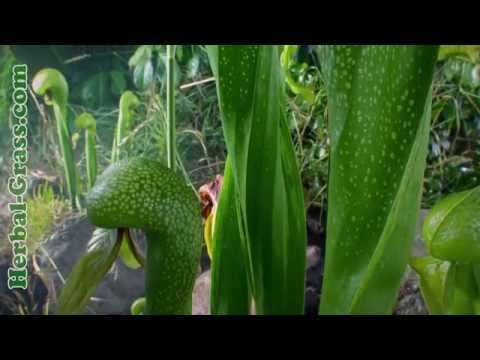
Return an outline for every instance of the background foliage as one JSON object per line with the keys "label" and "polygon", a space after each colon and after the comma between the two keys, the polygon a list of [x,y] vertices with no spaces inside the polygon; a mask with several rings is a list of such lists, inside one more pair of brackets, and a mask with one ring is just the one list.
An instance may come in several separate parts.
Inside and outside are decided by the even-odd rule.
{"label": "background foliage", "polygon": [[[84,112],[90,112],[97,120],[97,153],[100,173],[110,161],[113,137],[118,115],[118,100],[125,90],[132,90],[140,98],[141,105],[136,111],[131,134],[127,139],[124,149],[128,156],[145,155],[161,159],[165,158],[164,150],[166,114],[165,103],[165,66],[166,50],[164,45],[98,46],[68,46],[0,46],[0,174],[4,180],[10,171],[11,138],[8,130],[12,64],[25,61],[29,66],[30,80],[39,68],[53,67],[61,71],[66,77],[71,90],[68,111],[76,162],[81,172],[81,192],[86,192],[84,138],[74,124],[75,117]],[[472,56],[441,59],[436,64],[434,76],[433,99],[427,165],[423,187],[422,207],[429,208],[447,194],[468,189],[480,184],[480,90],[479,71],[472,62]],[[329,149],[326,89],[325,79],[319,68],[318,46],[285,46],[280,61],[285,80],[286,98],[286,114],[299,164],[307,214],[316,219],[323,219],[326,210]],[[188,182],[196,189],[224,171],[226,150],[220,118],[216,91],[206,51],[202,45],[177,46],[175,69],[177,90],[176,99],[178,137],[177,142],[180,168]],[[56,184],[61,178],[62,168],[53,120],[43,105],[31,96],[29,103],[30,170],[56,177]],[[34,225],[40,244],[42,235],[67,213],[61,201],[48,202],[59,193],[44,189],[30,205],[37,213],[47,211],[49,215]],[[5,182],[0,182],[0,204],[6,195]],[[4,237],[0,233],[0,248]]]}
{"label": "background foliage", "polygon": [[[0,126],[7,126],[11,67],[16,62],[28,62],[31,76],[41,67],[52,66],[63,71],[72,90],[70,101],[70,122],[72,133],[78,132],[73,125],[74,116],[88,110],[97,120],[99,161],[101,169],[108,162],[118,110],[117,106],[120,95],[126,88],[135,91],[142,103],[134,123],[135,133],[128,142],[127,147],[131,155],[142,153],[161,157],[164,135],[165,111],[163,97],[165,89],[165,45],[120,46],[1,46],[0,54]],[[465,189],[480,183],[480,85],[472,75],[473,63],[461,58],[450,58],[437,63],[434,81],[431,134],[423,200],[423,207],[429,207],[444,194]],[[315,46],[301,46],[290,52],[288,63],[282,63],[285,72],[289,72],[290,83],[294,81],[315,94],[315,100],[311,102],[287,85],[288,97],[287,115],[290,123],[305,190],[306,206],[324,207],[326,198],[326,185],[328,165],[328,150],[325,83],[319,68]],[[211,80],[201,84],[179,89],[177,96],[177,120],[179,128],[179,155],[184,162],[186,174],[196,186],[212,178],[214,174],[223,172],[225,148],[216,101],[215,85]],[[30,101],[31,142],[33,151],[32,167],[38,166],[50,174],[59,174],[58,151],[53,144],[54,132],[46,124],[34,102]],[[200,46],[177,46],[177,83],[181,86],[212,77],[205,50]],[[8,132],[1,131],[0,146],[2,150],[9,147]],[[83,139],[75,144],[77,162],[82,162]],[[4,158],[5,151],[0,151],[0,167],[4,170],[9,160]]]}

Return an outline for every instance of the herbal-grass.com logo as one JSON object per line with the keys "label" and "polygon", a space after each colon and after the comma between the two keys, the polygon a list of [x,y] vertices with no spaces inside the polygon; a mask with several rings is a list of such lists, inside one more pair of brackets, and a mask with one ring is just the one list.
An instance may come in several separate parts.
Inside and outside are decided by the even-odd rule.
{"label": "herbal-grass.com logo", "polygon": [[24,196],[27,190],[27,164],[28,156],[27,149],[28,141],[27,137],[28,129],[28,109],[27,105],[28,95],[27,90],[28,82],[27,65],[14,65],[12,71],[12,77],[13,91],[12,96],[13,104],[11,108],[13,119],[11,126],[13,151],[12,154],[12,173],[8,180],[8,186],[9,192],[15,197],[15,202],[9,203],[8,205],[12,218],[12,229],[8,236],[12,251],[12,263],[8,271],[8,289],[26,289],[28,285],[28,258],[26,242],[27,240],[27,209],[24,200]]}

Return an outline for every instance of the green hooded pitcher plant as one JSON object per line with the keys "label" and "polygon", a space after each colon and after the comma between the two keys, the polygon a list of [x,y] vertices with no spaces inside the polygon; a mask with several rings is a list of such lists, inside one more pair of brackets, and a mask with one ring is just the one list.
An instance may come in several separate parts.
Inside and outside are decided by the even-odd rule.
{"label": "green hooded pitcher plant", "polygon": [[122,158],[121,149],[123,145],[124,140],[129,134],[132,123],[134,111],[140,106],[140,101],[133,92],[129,91],[125,91],[120,97],[119,106],[119,114],[112,149],[111,163],[116,162]]}
{"label": "green hooded pitcher plant", "polygon": [[96,122],[92,115],[88,113],[83,113],[75,119],[75,126],[80,129],[85,129],[85,151],[86,161],[87,175],[88,189],[92,188],[95,182],[97,174],[96,138]]}
{"label": "green hooded pitcher plant", "polygon": [[91,246],[88,253],[81,258],[72,271],[60,296],[58,313],[67,314],[81,312],[118,255],[122,241],[125,241],[124,233],[131,228],[143,229],[147,239],[147,252],[145,268],[146,277],[145,282],[146,292],[144,314],[192,314],[192,293],[199,262],[201,245],[201,219],[198,199],[190,187],[186,185],[184,179],[157,161],[142,157],[119,161],[109,166],[97,180],[95,185],[87,196],[87,214],[92,223],[102,229],[118,229],[117,237],[106,236],[95,246]]}
{"label": "green hooded pitcher plant", "polygon": [[423,238],[430,255],[411,259],[410,264],[420,277],[421,290],[430,314],[480,314],[480,186],[469,190],[449,195],[438,202],[430,211],[423,224]]}
{"label": "green hooded pitcher plant", "polygon": [[55,117],[56,121],[57,133],[60,145],[61,154],[63,158],[65,177],[66,182],[71,204],[73,209],[77,209],[77,177],[68,122],[67,104],[69,92],[68,85],[63,75],[58,71],[54,69],[43,69],[37,73],[33,79],[32,84],[33,91],[38,95],[43,97],[46,104],[53,107]]}

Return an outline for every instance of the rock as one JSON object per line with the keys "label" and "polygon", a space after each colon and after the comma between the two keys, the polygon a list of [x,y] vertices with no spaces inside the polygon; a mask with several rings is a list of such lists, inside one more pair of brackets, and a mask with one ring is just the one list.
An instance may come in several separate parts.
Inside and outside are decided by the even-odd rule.
{"label": "rock", "polygon": [[[43,277],[33,271],[28,271],[28,287],[26,290],[18,289],[11,290],[7,288],[8,280],[8,270],[12,265],[12,255],[10,249],[4,248],[0,250],[0,315],[16,315],[20,314],[33,315],[41,315],[45,314],[48,307],[49,296],[49,290]],[[34,265],[31,258],[28,264],[28,269],[33,269]]]}
{"label": "rock", "polygon": [[308,239],[307,243],[306,276],[305,305],[305,314],[312,315],[317,315],[318,311],[321,287],[323,279],[324,255],[326,232],[325,226],[327,218],[325,208],[313,206],[308,209],[307,216],[307,233]]}
{"label": "rock", "polygon": [[425,304],[420,290],[418,277],[414,271],[409,268],[406,273],[405,280],[399,292],[398,300],[395,308],[394,315],[428,315],[428,311]]}
{"label": "rock", "polygon": [[317,246],[307,246],[307,259],[306,264],[307,262],[306,282],[307,286],[311,286],[320,289],[322,281],[323,275],[323,270],[324,258],[323,253],[321,248]]}
{"label": "rock", "polygon": [[208,254],[206,245],[204,243],[202,246],[200,261],[200,265],[201,271],[202,273],[210,269],[211,265],[211,262]]}
{"label": "rock", "polygon": [[313,206],[308,209],[306,220],[307,220],[307,225],[308,245],[315,245],[324,248],[325,246],[326,230],[325,226],[327,218],[325,209]]}
{"label": "rock", "polygon": [[210,315],[210,296],[211,282],[210,269],[200,275],[196,280],[192,296],[192,315]]}
{"label": "rock", "polygon": [[[402,315],[424,315],[429,313],[424,302],[420,289],[418,275],[409,267],[407,267],[398,296],[397,303],[393,314]],[[428,254],[422,238],[422,228],[424,220],[429,210],[422,209],[417,223],[415,237],[412,245],[411,256],[417,257],[424,256]]]}
{"label": "rock", "polygon": [[313,287],[308,287],[306,288],[305,301],[305,314],[308,315],[318,315],[319,305],[319,294],[318,289],[317,289]]}
{"label": "rock", "polygon": [[305,309],[305,314],[313,315],[318,313],[318,309],[321,286],[323,278],[323,269],[324,259],[322,249],[318,246],[307,246],[307,258],[306,263],[307,267],[306,278]]}
{"label": "rock", "polygon": [[321,256],[322,254],[321,248],[317,246],[308,246],[307,249],[307,268],[311,268],[317,266],[322,260]]}

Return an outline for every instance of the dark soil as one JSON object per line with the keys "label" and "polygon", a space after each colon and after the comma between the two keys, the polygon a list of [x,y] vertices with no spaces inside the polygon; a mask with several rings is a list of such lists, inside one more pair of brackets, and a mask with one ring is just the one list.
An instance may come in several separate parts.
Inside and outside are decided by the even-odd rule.
{"label": "dark soil", "polygon": [[[10,251],[3,249],[0,253],[0,315],[12,315],[19,314],[40,315],[44,314],[48,311],[49,293],[50,293],[44,277],[31,269],[28,276],[28,288],[25,290],[20,289],[10,290],[7,288],[8,280],[8,270],[11,265],[12,259]],[[27,267],[34,270],[34,265],[31,259]]]}
{"label": "dark soil", "polygon": [[307,263],[306,282],[305,305],[305,315],[317,315],[318,312],[323,276],[325,252],[326,230],[326,212],[317,207],[311,207],[307,213],[307,241],[308,245],[307,250]]}

